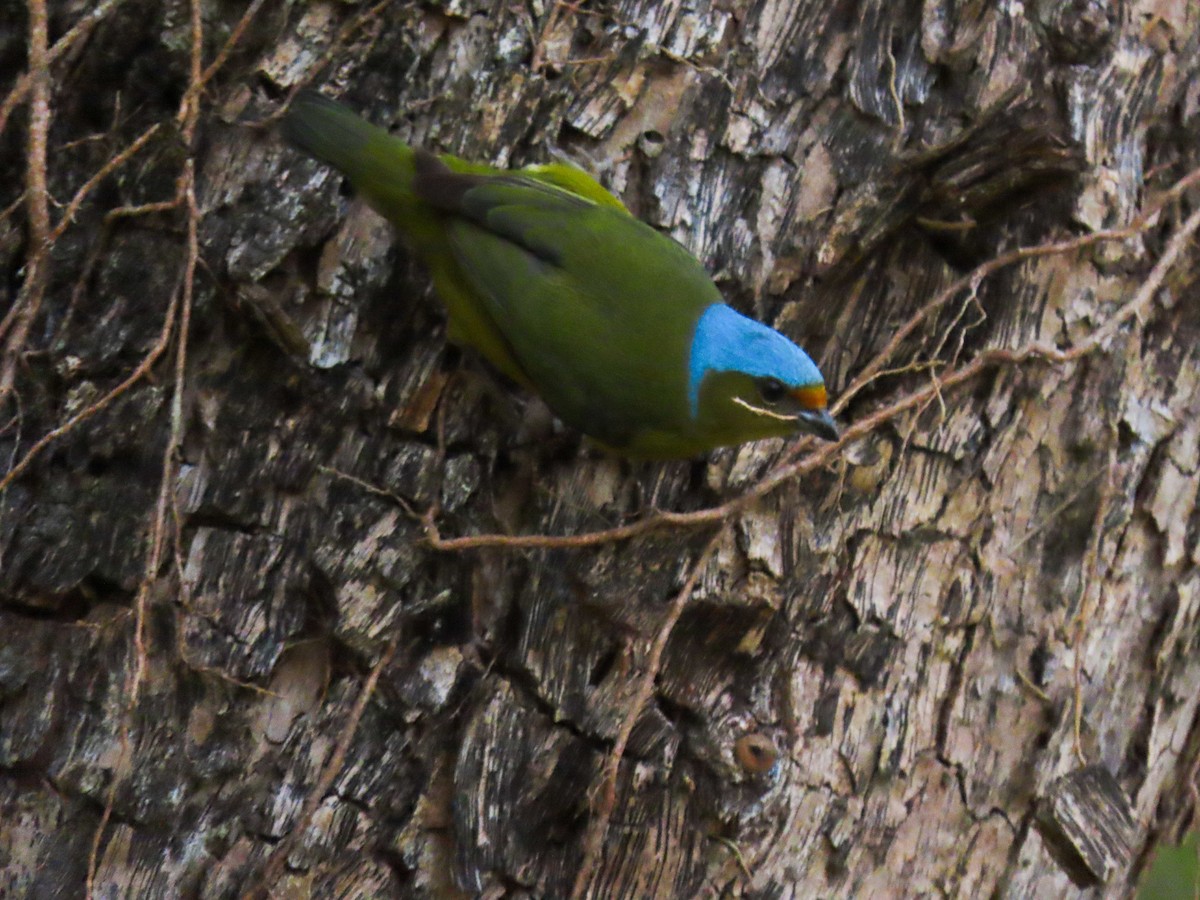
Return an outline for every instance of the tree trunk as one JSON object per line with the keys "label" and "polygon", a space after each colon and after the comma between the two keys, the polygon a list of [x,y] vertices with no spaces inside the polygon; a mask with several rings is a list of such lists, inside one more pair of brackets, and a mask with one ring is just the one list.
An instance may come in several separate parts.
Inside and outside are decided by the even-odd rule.
{"label": "tree trunk", "polygon": [[[7,1],[0,30],[0,265],[4,274],[0,426],[0,896],[549,896],[560,897],[1068,896],[1125,896],[1155,843],[1190,819],[1198,754],[1200,369],[1194,170],[1200,166],[1198,12],[1193,4],[855,2],[377,3],[230,4],[152,0],[52,3],[41,47],[42,0]],[[565,155],[594,171],[638,215],[693,250],[737,307],[797,338],[822,363],[848,432],[837,447],[766,441],[688,463],[632,463],[608,457],[553,421],[540,402],[445,345],[443,316],[423,273],[334,172],[285,147],[267,121],[294,87],[312,81],[416,144],[509,167]]]}

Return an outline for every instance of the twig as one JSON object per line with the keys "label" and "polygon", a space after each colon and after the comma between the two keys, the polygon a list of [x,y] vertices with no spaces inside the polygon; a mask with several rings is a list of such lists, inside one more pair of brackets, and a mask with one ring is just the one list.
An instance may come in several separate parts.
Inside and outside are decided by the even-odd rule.
{"label": "twig", "polygon": [[753,875],[740,848],[734,841],[727,837],[720,835],[713,835],[712,839],[716,841],[726,848],[731,854],[740,870],[747,879],[751,879]]}
{"label": "twig", "polygon": [[[87,197],[102,180],[126,162],[156,134],[160,126],[156,124],[141,135],[131,144],[107,162],[78,190],[70,202],[63,216],[53,230],[46,238],[46,254],[72,223],[78,210]],[[13,305],[0,323],[0,341],[6,335],[13,324],[24,311],[23,305],[19,303]],[[15,204],[0,214],[0,219],[9,214],[19,204]],[[113,213],[119,210],[114,210],[106,215],[104,223],[107,226]],[[27,191],[22,193],[19,203],[27,196]],[[102,238],[96,245],[100,246],[103,242]],[[172,208],[177,204],[172,202]]]}
{"label": "twig", "polygon": [[146,643],[146,615],[151,591],[157,583],[163,552],[166,516],[174,480],[166,476],[171,469],[174,448],[169,442],[163,458],[164,471],[157,500],[146,561],[141,582],[134,603],[133,664],[127,677],[125,690],[126,702],[118,734],[121,751],[111,775],[104,808],[93,835],[88,857],[86,881],[86,898],[95,897],[95,885],[101,842],[115,807],[116,793],[132,764],[133,754],[131,743],[132,722],[148,666],[148,657]]}
{"label": "twig", "polygon": [[1200,168],[1192,171],[1156,199],[1126,227],[1095,232],[1072,239],[1020,248],[1000,255],[979,265],[971,272],[955,281],[921,308],[902,326],[885,346],[842,393],[832,409],[835,414],[845,408],[852,398],[877,377],[907,338],[924,322],[948,303],[963,290],[971,289],[985,278],[999,270],[1029,259],[1074,252],[1102,242],[1126,240],[1143,232],[1153,224],[1158,213],[1186,191],[1200,182]]}
{"label": "twig", "polygon": [[48,18],[46,0],[29,0],[29,75],[32,95],[27,144],[26,207],[29,226],[30,255],[25,279],[15,305],[15,318],[0,361],[0,410],[14,388],[16,373],[30,330],[40,308],[48,278],[50,221],[47,182],[47,140],[50,118],[50,79],[47,55],[48,33]]}
{"label": "twig", "polygon": [[572,5],[561,0],[553,0],[552,6],[547,16],[546,20],[533,48],[530,61],[530,71],[535,74],[539,74],[545,63],[544,57],[546,44],[562,17],[564,8],[574,9]]}
{"label": "twig", "polygon": [[2,223],[12,216],[25,202],[25,194],[23,189],[11,203],[0,212],[0,223]]}
{"label": "twig", "polygon": [[180,291],[177,290],[172,296],[160,333],[154,345],[130,375],[105,395],[39,439],[12,468],[0,478],[0,494],[9,487],[49,445],[101,411],[125,393],[146,375],[168,347],[178,309]]}
{"label": "twig", "polygon": [[196,70],[193,56],[193,69],[189,87],[182,100],[177,115],[177,120],[185,130],[184,139],[190,146],[192,135],[187,132],[188,124],[194,133],[201,95],[208,83],[225,64],[233,50],[240,41],[249,25],[263,5],[264,0],[253,0],[247,8],[231,32],[228,38],[210,65],[201,72]]}
{"label": "twig", "polygon": [[[145,376],[167,347],[178,306],[178,293],[173,296],[159,340],[130,376],[101,399],[39,439],[18,463],[0,479],[0,493],[20,476],[45,448],[109,405]],[[214,62],[197,74],[198,56],[202,49],[193,32],[193,59],[190,85],[181,102],[177,117],[189,148],[189,161],[199,112],[199,98],[205,83],[215,75],[218,63],[224,63],[244,33],[254,15],[262,5],[262,0],[255,0],[242,16]],[[10,352],[14,348],[23,346],[41,297],[36,295],[37,304],[27,303],[26,291],[36,284],[34,277],[39,257],[35,248],[21,296],[5,322],[20,308],[20,324],[10,338],[0,367],[0,405],[7,398],[4,375],[11,365],[14,372],[20,352]],[[134,207],[123,207],[109,211],[104,218],[107,225],[119,218],[173,210],[185,203],[189,184],[194,188],[194,159],[179,176],[175,198]],[[37,88],[35,41],[33,36],[35,9],[41,8],[43,25],[45,18],[45,0],[30,0],[31,19],[30,77],[35,89],[30,128],[30,180],[34,178],[34,141],[37,128],[38,93]],[[91,16],[82,21],[67,35],[54,45],[57,50],[69,38],[76,40],[123,0],[106,0]],[[45,200],[45,128],[41,133],[41,164],[39,174]],[[54,239],[50,238],[48,208],[44,233],[49,240],[39,243],[31,240],[32,247],[44,246],[46,255]],[[27,184],[26,197],[35,192]],[[140,148],[144,135],[133,143]],[[200,21],[194,11],[193,23]],[[194,271],[194,260],[187,264]],[[19,84],[9,99],[20,89]],[[45,111],[49,119],[48,102]],[[4,125],[0,116],[0,131]],[[68,213],[74,212],[69,205]],[[31,211],[31,224],[34,217]]]}
{"label": "twig", "polygon": [[134,218],[161,212],[168,212],[177,209],[182,201],[177,191],[177,196],[169,200],[156,201],[130,206],[122,206],[110,210],[105,214],[104,225],[110,225],[114,222],[124,218]]}
{"label": "twig", "polygon": [[[164,555],[168,510],[177,526],[178,521],[174,514],[177,458],[183,435],[182,404],[185,391],[186,360],[190,314],[194,293],[195,272],[199,255],[198,232],[199,211],[195,195],[194,139],[199,109],[198,103],[181,103],[184,139],[189,152],[179,182],[179,191],[187,211],[187,250],[181,290],[180,332],[177,347],[174,392],[172,400],[169,437],[163,452],[159,491],[143,577],[134,603],[134,662],[126,682],[126,702],[119,733],[122,752],[112,775],[103,813],[94,833],[88,859],[86,893],[88,899],[93,898],[100,846],[115,805],[116,792],[134,762],[130,736],[148,665],[146,625],[150,594],[157,582]],[[191,0],[191,60],[190,83],[195,87],[200,74],[203,32],[199,0]],[[179,544],[178,532],[173,530],[173,548]]]}
{"label": "twig", "polygon": [[358,477],[329,466],[319,465],[317,470],[330,475],[335,478],[346,481],[372,494],[388,500],[400,507],[409,517],[418,522],[423,522],[421,514],[417,512],[407,500],[394,492],[379,487]]}
{"label": "twig", "polygon": [[896,135],[893,144],[893,150],[898,153],[903,145],[904,136],[906,131],[906,123],[903,102],[899,94],[897,83],[898,68],[896,58],[890,44],[887,44],[887,57],[889,64],[888,89],[897,117]]}
{"label": "twig", "polygon": [[312,818],[343,768],[347,754],[367,705],[376,690],[380,677],[395,655],[403,633],[402,629],[397,628],[382,655],[371,671],[349,715],[331,755],[306,800],[296,821],[289,832],[277,845],[266,862],[257,881],[242,895],[244,900],[252,900],[269,895],[270,890],[293,847],[309,826]]}
{"label": "twig", "polygon": [[[126,1],[124,0],[102,0],[93,10],[85,15],[49,49],[45,56],[46,64],[51,65],[76,43],[83,38],[111,11]],[[12,112],[28,95],[35,76],[35,68],[32,63],[32,53],[30,71],[21,76],[0,107],[0,134],[2,134]]]}
{"label": "twig", "polygon": [[75,216],[83,202],[91,192],[101,181],[131,158],[149,142],[158,133],[162,123],[156,123],[145,131],[122,151],[107,161],[76,193],[68,205],[61,219],[48,237],[51,243],[57,240],[73,222]]}
{"label": "twig", "polygon": [[[1131,299],[1079,344],[1065,351],[1035,341],[1018,350],[996,349],[982,351],[970,362],[940,377],[938,385],[916,391],[848,427],[837,444],[825,445],[814,453],[779,468],[764,478],[743,497],[757,498],[773,490],[783,482],[814,467],[812,460],[818,456],[821,462],[838,447],[864,436],[881,424],[922,403],[937,391],[952,388],[991,368],[1005,364],[1019,365],[1032,360],[1061,365],[1077,361],[1095,351],[1132,317],[1144,314],[1174,264],[1200,228],[1200,207],[1173,234],[1161,256]],[[1199,169],[1179,183],[1200,181]],[[1075,242],[1053,245],[1070,249]],[[1007,254],[1010,261],[1026,257]],[[1042,248],[1027,248],[1034,252]],[[1029,251],[1015,251],[1020,255]],[[1104,239],[1113,239],[1111,233]]]}
{"label": "twig", "polygon": [[[959,368],[937,375],[936,379],[846,427],[839,441],[822,445],[797,458],[787,459],[746,492],[722,504],[686,513],[662,512],[626,525],[574,535],[518,535],[488,534],[446,538],[441,535],[431,514],[422,517],[429,545],[437,551],[454,552],[492,547],[515,549],[579,548],[626,540],[658,529],[700,527],[729,518],[791,479],[821,467],[844,446],[877,430],[880,426],[995,367],[1036,361],[1063,366],[1094,352],[1134,316],[1143,316],[1172,267],[1200,227],[1200,208],[1178,228],[1134,296],[1084,340],[1066,351],[1034,341],[1019,349],[987,349]],[[1195,170],[1166,192],[1152,210],[1140,215],[1138,227],[1095,233],[1076,239],[1018,249],[987,262],[940,294],[918,312],[850,387],[838,407],[878,373],[906,335],[963,288],[1001,268],[1029,258],[1074,251],[1098,242],[1127,238],[1145,227],[1154,211],[1200,181],[1200,169]]]}
{"label": "twig", "polygon": [[572,892],[573,898],[582,898],[599,859],[615,807],[619,769],[633,731],[654,691],[656,680],[661,670],[662,658],[675,626],[687,605],[698,580],[726,532],[724,526],[716,532],[696,558],[684,583],[665,614],[647,656],[646,665],[628,710],[623,719],[596,786],[597,806],[584,839],[584,857],[576,878]]}

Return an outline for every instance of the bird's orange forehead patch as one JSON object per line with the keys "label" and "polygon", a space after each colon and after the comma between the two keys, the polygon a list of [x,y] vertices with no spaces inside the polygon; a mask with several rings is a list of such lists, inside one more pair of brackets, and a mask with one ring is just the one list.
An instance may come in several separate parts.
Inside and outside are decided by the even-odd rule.
{"label": "bird's orange forehead patch", "polygon": [[814,385],[797,388],[792,392],[793,396],[800,405],[807,409],[814,410],[824,410],[827,405],[827,393],[824,385]]}

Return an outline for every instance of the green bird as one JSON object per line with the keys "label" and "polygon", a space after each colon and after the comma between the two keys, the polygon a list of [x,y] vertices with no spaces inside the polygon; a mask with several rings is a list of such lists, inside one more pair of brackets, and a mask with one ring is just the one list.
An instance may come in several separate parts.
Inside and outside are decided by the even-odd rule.
{"label": "green bird", "polygon": [[500,371],[539,394],[558,417],[612,451],[637,458],[681,458],[753,440],[809,432],[831,440],[838,437],[820,370],[803,350],[777,331],[740,314],[727,304],[701,264],[676,242],[633,217],[621,202],[583,171],[559,163],[506,171],[414,148],[321,94],[298,95],[282,123],[284,135],[292,144],[341,171],[372,207],[393,223],[426,266],[447,309],[449,339],[474,348]]}

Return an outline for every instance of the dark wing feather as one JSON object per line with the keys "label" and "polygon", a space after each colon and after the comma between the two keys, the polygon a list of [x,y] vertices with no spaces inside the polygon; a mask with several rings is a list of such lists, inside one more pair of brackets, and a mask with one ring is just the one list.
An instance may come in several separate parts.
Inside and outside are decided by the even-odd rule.
{"label": "dark wing feather", "polygon": [[453,173],[433,157],[418,160],[414,190],[423,201],[444,216],[445,235],[458,268],[511,347],[515,359],[553,409],[567,422],[617,447],[642,429],[687,428],[687,361],[691,332],[701,311],[721,297],[698,262],[675,243],[619,209],[603,206],[523,174],[489,176]]}

